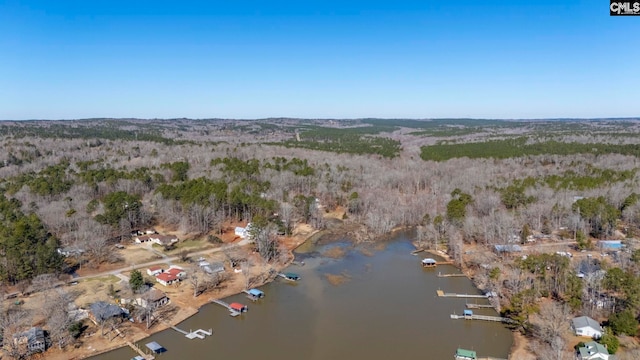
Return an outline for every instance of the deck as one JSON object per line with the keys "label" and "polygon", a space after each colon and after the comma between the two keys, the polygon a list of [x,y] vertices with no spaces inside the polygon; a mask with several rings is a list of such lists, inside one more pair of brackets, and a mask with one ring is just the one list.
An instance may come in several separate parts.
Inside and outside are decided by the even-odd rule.
{"label": "deck", "polygon": [[176,331],[185,335],[188,339],[192,339],[196,338],[203,339],[207,336],[209,336],[213,334],[212,329],[207,330],[209,331],[202,330],[204,329],[199,329],[195,331],[190,331],[188,332],[179,328],[175,326],[170,326],[172,329]]}

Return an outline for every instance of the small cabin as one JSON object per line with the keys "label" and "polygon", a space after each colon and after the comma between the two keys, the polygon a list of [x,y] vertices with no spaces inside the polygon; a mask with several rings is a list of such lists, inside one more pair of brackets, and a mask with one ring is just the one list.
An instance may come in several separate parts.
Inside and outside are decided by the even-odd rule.
{"label": "small cabin", "polygon": [[249,289],[248,292],[249,295],[255,298],[263,298],[265,293],[260,290],[253,288],[254,289]]}
{"label": "small cabin", "polygon": [[422,266],[428,268],[432,267],[436,267],[437,263],[436,260],[435,260],[431,258],[426,258],[422,260]]}
{"label": "small cabin", "polygon": [[458,348],[456,351],[454,360],[477,360],[477,356],[475,351]]}
{"label": "small cabin", "polygon": [[465,310],[463,312],[463,316],[466,318],[470,317],[469,318],[473,316],[473,314],[472,310]]}
{"label": "small cabin", "polygon": [[232,303],[229,306],[232,310],[240,313],[249,311],[248,310],[248,306],[238,303],[234,303],[236,302]]}

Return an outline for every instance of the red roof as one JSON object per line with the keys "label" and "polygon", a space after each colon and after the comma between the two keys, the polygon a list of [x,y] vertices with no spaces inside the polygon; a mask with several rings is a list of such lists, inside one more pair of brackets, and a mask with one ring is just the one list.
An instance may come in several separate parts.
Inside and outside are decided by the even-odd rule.
{"label": "red roof", "polygon": [[168,273],[172,275],[177,276],[182,273],[184,272],[184,270],[176,268],[170,268],[164,273]]}
{"label": "red roof", "polygon": [[167,272],[156,275],[156,278],[165,282],[168,282],[177,280],[177,277],[174,275]]}
{"label": "red roof", "polygon": [[151,266],[153,267],[149,267],[148,270],[153,271],[162,270],[162,267],[160,266]]}
{"label": "red roof", "polygon": [[233,310],[240,311],[244,310],[247,307],[244,305],[239,303],[235,303],[235,302],[229,305]]}

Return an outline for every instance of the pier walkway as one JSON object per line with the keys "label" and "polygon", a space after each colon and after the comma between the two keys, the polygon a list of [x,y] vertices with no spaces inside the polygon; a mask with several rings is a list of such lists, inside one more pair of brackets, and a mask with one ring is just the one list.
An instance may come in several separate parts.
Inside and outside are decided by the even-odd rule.
{"label": "pier walkway", "polygon": [[452,314],[451,319],[477,320],[491,321],[506,323],[512,323],[510,324],[517,323],[511,319],[507,318],[494,316],[476,315],[460,315]]}
{"label": "pier walkway", "polygon": [[445,293],[441,290],[437,290],[437,295],[440,297],[448,297],[467,298],[488,298],[488,296],[486,295],[480,295],[466,294],[446,293]]}
{"label": "pier walkway", "polygon": [[490,304],[478,304],[468,303],[464,305],[470,309],[488,308],[494,308],[494,306]]}
{"label": "pier walkway", "polygon": [[211,303],[215,303],[224,307],[230,312],[230,316],[234,316],[233,317],[240,315],[240,313],[236,311],[227,303],[218,299],[211,299]]}
{"label": "pier walkway", "polygon": [[439,277],[443,278],[446,277],[466,277],[466,275],[461,273],[447,274],[441,274],[439,271],[438,276]]}

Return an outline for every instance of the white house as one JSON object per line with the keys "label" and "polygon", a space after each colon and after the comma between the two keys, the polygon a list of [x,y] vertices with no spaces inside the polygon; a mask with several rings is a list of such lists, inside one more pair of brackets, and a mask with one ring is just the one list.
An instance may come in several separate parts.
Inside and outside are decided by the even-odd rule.
{"label": "white house", "polygon": [[155,276],[163,272],[163,270],[161,266],[152,266],[147,269],[147,274],[151,276]]}
{"label": "white house", "polygon": [[150,235],[150,240],[155,243],[161,245],[165,246],[173,244],[178,242],[178,238],[176,236],[170,235]]}
{"label": "white house", "polygon": [[608,350],[602,345],[594,341],[586,343],[584,347],[580,347],[578,350],[578,357],[577,355],[578,360],[608,360],[613,359],[613,356],[609,354]]}
{"label": "white house", "polygon": [[245,238],[249,235],[248,234],[246,228],[240,227],[236,227],[235,230],[235,236],[238,236],[244,239]]}
{"label": "white house", "polygon": [[573,318],[571,326],[574,332],[578,336],[588,337],[596,339],[602,338],[603,330],[599,323],[593,319],[587,316]]}

